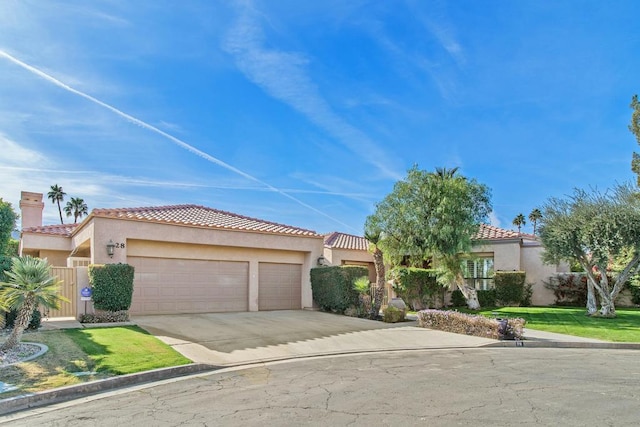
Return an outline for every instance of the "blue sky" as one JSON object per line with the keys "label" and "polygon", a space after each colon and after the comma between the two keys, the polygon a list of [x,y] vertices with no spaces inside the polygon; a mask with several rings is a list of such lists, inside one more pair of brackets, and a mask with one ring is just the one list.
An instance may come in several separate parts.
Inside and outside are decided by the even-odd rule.
{"label": "blue sky", "polygon": [[[563,197],[575,187],[603,189],[634,178],[630,170],[631,155],[638,147],[628,128],[631,96],[640,92],[640,1],[336,1],[308,2],[281,0],[250,1],[78,0],[53,1],[3,0],[0,4],[0,196],[17,207],[21,190],[47,193],[51,184],[61,185],[69,197],[82,197],[90,208],[147,206],[193,203],[322,232],[339,231],[361,235],[365,219],[413,164],[427,170],[452,166],[492,188],[492,224],[511,229],[513,217],[541,205],[549,197]],[[57,224],[57,209],[47,200],[44,223]]]}

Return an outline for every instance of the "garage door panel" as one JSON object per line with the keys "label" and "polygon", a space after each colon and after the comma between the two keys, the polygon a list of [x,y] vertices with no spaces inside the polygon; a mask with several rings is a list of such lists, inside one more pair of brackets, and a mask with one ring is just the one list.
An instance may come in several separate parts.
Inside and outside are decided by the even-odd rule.
{"label": "garage door panel", "polygon": [[128,262],[135,267],[134,293],[131,309],[132,314],[202,313],[207,312],[248,311],[248,285],[249,269],[248,262],[213,261],[134,257],[129,257]]}
{"label": "garage door panel", "polygon": [[280,310],[301,309],[302,264],[295,264],[259,263],[259,310]]}

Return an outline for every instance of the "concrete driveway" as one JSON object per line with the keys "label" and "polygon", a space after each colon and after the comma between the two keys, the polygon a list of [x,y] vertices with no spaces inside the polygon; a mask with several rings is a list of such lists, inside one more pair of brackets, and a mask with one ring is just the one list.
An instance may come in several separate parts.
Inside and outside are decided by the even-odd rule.
{"label": "concrete driveway", "polygon": [[138,316],[132,318],[133,322],[173,347],[178,351],[195,362],[224,366],[319,355],[409,349],[477,347],[494,343],[495,340],[443,332],[416,327],[414,322],[392,324],[314,311],[299,310],[295,311],[284,311]]}

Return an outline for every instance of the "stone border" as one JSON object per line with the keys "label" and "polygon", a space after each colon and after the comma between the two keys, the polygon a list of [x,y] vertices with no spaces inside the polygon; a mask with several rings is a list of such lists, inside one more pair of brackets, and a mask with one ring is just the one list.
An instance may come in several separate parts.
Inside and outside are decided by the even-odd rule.
{"label": "stone border", "polygon": [[19,344],[24,344],[36,346],[40,348],[40,350],[36,353],[28,357],[6,365],[6,366],[10,366],[35,359],[41,356],[47,352],[49,347],[45,345],[40,343],[28,342],[22,342]]}

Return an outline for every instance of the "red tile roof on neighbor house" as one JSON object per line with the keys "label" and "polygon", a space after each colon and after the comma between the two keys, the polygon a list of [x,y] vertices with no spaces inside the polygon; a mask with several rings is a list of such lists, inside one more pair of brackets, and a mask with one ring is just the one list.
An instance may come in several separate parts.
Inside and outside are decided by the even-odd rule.
{"label": "red tile roof on neighbor house", "polygon": [[111,209],[93,209],[92,216],[99,217],[132,220],[202,227],[218,229],[244,231],[305,236],[320,236],[314,231],[300,228],[248,217],[211,208],[195,205],[173,205],[171,206],[147,207]]}
{"label": "red tile roof on neighbor house", "polygon": [[[367,251],[370,243],[363,237],[338,232],[334,232],[324,235],[324,245],[329,248],[336,249],[362,250]],[[518,231],[508,230],[482,223],[477,233],[473,240],[479,241],[482,240],[504,240],[524,238],[535,240],[537,236],[516,232]]]}
{"label": "red tile roof on neighbor house", "polygon": [[43,226],[39,226],[26,228],[21,231],[25,232],[36,233],[64,236],[69,236],[73,231],[79,224],[72,224],[48,225]]}
{"label": "red tile roof on neighbor house", "polygon": [[364,237],[358,236],[342,233],[336,232],[324,235],[324,245],[329,248],[336,249],[365,250],[364,251],[368,250],[369,243]]}

